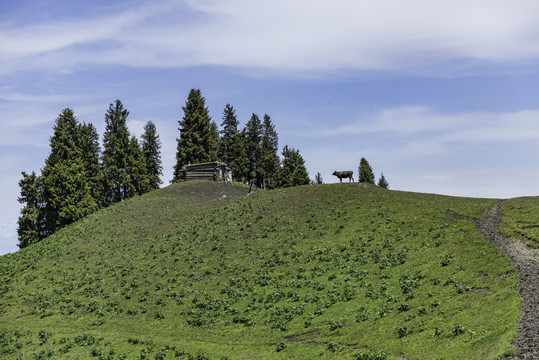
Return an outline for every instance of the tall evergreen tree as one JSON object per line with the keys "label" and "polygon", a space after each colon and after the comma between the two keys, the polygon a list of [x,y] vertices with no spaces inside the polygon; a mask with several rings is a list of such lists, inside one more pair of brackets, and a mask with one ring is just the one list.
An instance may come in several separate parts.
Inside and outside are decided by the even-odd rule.
{"label": "tall evergreen tree", "polygon": [[278,135],[269,115],[265,114],[262,126],[261,158],[261,174],[264,184],[271,184],[276,185],[279,176],[280,168],[280,160],[278,156]]}
{"label": "tall evergreen tree", "polygon": [[127,189],[127,198],[137,195],[141,195],[150,191],[150,180],[146,168],[146,164],[144,160],[143,154],[137,138],[133,135],[130,140],[127,155],[127,171],[130,179],[128,188]]}
{"label": "tall evergreen tree", "polygon": [[378,181],[378,184],[376,184],[380,187],[387,189],[389,188],[389,184],[385,177],[383,173],[381,173],[381,175]]}
{"label": "tall evergreen tree", "polygon": [[236,134],[234,143],[237,150],[236,156],[233,162],[233,166],[236,170],[233,173],[233,177],[238,180],[243,182],[247,182],[250,178],[249,165],[249,161],[247,155],[246,144],[245,146],[247,136],[246,133],[246,128]]}
{"label": "tall evergreen tree", "polygon": [[176,182],[183,179],[183,175],[181,171],[184,166],[197,163],[203,163],[215,160],[214,156],[217,151],[217,144],[215,136],[216,128],[212,125],[208,110],[205,105],[205,99],[201,94],[200,90],[191,89],[185,106],[183,107],[184,115],[183,119],[179,121],[180,138],[177,139],[177,145],[176,164],[174,167],[174,174],[171,182]]}
{"label": "tall evergreen tree", "polygon": [[82,154],[82,143],[83,129],[89,129],[79,125],[71,109],[64,109],[56,120],[53,135],[50,140],[51,152],[42,171],[43,186],[44,212],[47,234],[53,234],[57,229],[69,224],[98,209],[100,201],[92,196],[92,183],[87,181],[86,175],[86,163]]}
{"label": "tall evergreen tree", "polygon": [[316,176],[315,174],[314,184],[323,184],[323,179],[320,172],[317,172]]}
{"label": "tall evergreen tree", "polygon": [[[242,133],[238,130],[239,122],[235,110],[229,103],[225,107],[223,114],[223,118],[220,142],[219,143],[219,156],[220,160],[226,163],[231,170],[234,179],[241,179],[242,172],[239,167],[241,164],[245,162],[245,152],[243,148]],[[243,155],[243,159],[239,157]]]}
{"label": "tall evergreen tree", "polygon": [[159,135],[157,133],[155,124],[150,121],[144,126],[144,133],[142,136],[142,152],[148,178],[150,190],[158,189],[162,181],[160,177],[162,174],[162,169],[160,152],[161,146]]}
{"label": "tall evergreen tree", "polygon": [[218,125],[213,121],[210,122],[209,145],[209,161],[220,161],[219,150],[218,152],[220,139],[219,136],[219,132]]}
{"label": "tall evergreen tree", "polygon": [[289,148],[287,144],[283,149],[282,153],[283,159],[282,163],[283,163],[280,180],[280,185],[283,187],[288,187],[302,185],[308,185],[310,182],[308,174],[303,157],[300,155],[299,150],[295,150],[294,148]]}
{"label": "tall evergreen tree", "polygon": [[128,171],[128,156],[130,140],[130,135],[126,123],[129,112],[123,106],[120,100],[116,100],[115,104],[110,104],[105,117],[106,127],[104,135],[103,146],[102,163],[104,178],[104,186],[105,200],[107,204],[119,202],[128,198],[132,193],[133,184]]}
{"label": "tall evergreen tree", "polygon": [[229,103],[224,108],[221,135],[219,146],[219,158],[227,164],[231,170],[233,178],[236,180],[247,181],[250,176],[249,169],[249,163],[247,157],[247,151],[245,145],[246,133],[246,129],[240,131],[236,113],[233,107]]}
{"label": "tall evergreen tree", "polygon": [[22,171],[23,178],[19,181],[19,186],[21,190],[18,201],[25,206],[21,210],[21,214],[18,220],[18,228],[17,230],[19,242],[19,248],[23,248],[41,240],[47,236],[44,219],[43,186],[42,179],[33,172],[29,175]]}
{"label": "tall evergreen tree", "polygon": [[253,179],[257,185],[260,185],[262,181],[262,168],[261,163],[262,157],[261,151],[262,129],[262,125],[258,116],[253,113],[250,120],[246,125],[244,133],[245,135],[244,146],[246,153],[248,164],[248,175],[249,179]]}
{"label": "tall evergreen tree", "polygon": [[367,160],[363,157],[362,157],[360,161],[360,164],[358,169],[359,177],[359,182],[374,184],[375,184],[375,179],[373,171],[370,165]]}
{"label": "tall evergreen tree", "polygon": [[292,174],[292,186],[306,185],[310,184],[309,175],[305,166],[304,158],[300,155],[299,150],[296,150],[296,154],[297,158],[296,163],[296,167]]}
{"label": "tall evergreen tree", "polygon": [[101,169],[100,158],[101,149],[99,143],[99,135],[95,127],[91,123],[80,125],[79,130],[81,135],[79,139],[79,146],[81,150],[81,156],[84,166],[84,176],[86,180],[86,196],[90,196],[89,202],[92,203],[91,208],[94,208],[93,201],[97,207],[107,206],[104,194],[104,180],[103,173]]}
{"label": "tall evergreen tree", "polygon": [[53,135],[50,139],[51,152],[45,162],[41,176],[36,176],[34,172],[30,175],[23,173],[23,178],[19,183],[21,190],[20,202],[26,204],[19,219],[19,247],[25,247],[32,243],[39,241],[64,226],[76,221],[100,208],[102,204],[102,181],[99,165],[99,140],[95,127],[91,124],[79,124],[71,109],[65,108],[60,114],[55,122]]}

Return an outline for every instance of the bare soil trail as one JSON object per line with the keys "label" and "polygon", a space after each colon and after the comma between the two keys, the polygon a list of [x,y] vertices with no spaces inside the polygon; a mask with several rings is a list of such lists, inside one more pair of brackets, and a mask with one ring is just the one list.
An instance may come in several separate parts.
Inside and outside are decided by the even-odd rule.
{"label": "bare soil trail", "polygon": [[474,221],[478,229],[486,239],[490,240],[500,251],[509,257],[517,272],[519,277],[520,287],[520,291],[523,301],[521,306],[522,316],[520,320],[520,328],[514,341],[517,348],[517,355],[510,357],[510,359],[539,359],[539,258],[534,250],[521,243],[502,236],[499,230],[502,213],[503,199],[485,213],[482,219]]}

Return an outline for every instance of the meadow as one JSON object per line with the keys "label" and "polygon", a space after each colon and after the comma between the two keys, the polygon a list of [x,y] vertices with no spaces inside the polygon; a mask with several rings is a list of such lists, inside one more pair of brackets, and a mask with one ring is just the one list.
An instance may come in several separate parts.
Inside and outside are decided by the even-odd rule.
{"label": "meadow", "polygon": [[500,227],[503,234],[509,237],[521,240],[528,246],[535,249],[539,249],[539,214],[538,210],[539,200],[537,197],[522,197],[506,200],[504,204],[502,222]]}
{"label": "meadow", "polygon": [[[479,219],[497,200],[463,198],[387,190],[362,184],[313,185],[246,194],[245,187],[197,181],[178,184],[111,206],[65,228],[41,242],[0,258],[0,357],[8,359],[355,359],[367,360],[398,359],[495,359],[516,353],[511,342],[517,331],[521,300],[517,276],[507,257],[482,237],[470,219]],[[507,217],[504,228],[511,229],[516,218]]]}

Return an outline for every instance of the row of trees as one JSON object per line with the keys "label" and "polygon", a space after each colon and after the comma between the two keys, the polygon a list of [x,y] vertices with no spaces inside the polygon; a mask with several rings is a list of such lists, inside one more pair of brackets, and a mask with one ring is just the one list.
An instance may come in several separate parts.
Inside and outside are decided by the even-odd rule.
{"label": "row of trees", "polygon": [[[23,172],[19,184],[21,191],[18,201],[24,205],[18,220],[19,247],[22,248],[39,241],[65,226],[101,208],[160,187],[162,171],[160,152],[161,144],[154,124],[148,121],[140,141],[130,134],[126,124],[129,113],[119,99],[107,109],[105,116],[105,132],[103,136],[103,152],[100,146],[98,133],[92,124],[79,123],[72,110],[68,108],[63,110],[55,121],[54,133],[50,140],[51,151],[40,174]],[[278,135],[269,115],[264,115],[262,122],[255,113],[244,128],[240,130],[235,110],[230,104],[225,106],[221,132],[211,119],[200,90],[192,89],[183,108],[184,116],[179,122],[180,136],[177,140],[177,151],[172,182],[182,181],[184,175],[181,170],[185,165],[215,161],[223,161],[230,167],[235,180],[252,181],[259,187],[284,187],[309,184],[310,180],[303,159],[298,150],[285,146],[282,152],[282,162],[278,155]]]}
{"label": "row of trees", "polygon": [[274,125],[269,115],[265,114],[262,121],[254,112],[243,129],[240,130],[236,112],[230,104],[226,105],[223,114],[220,134],[216,123],[211,120],[204,98],[199,90],[192,89],[183,108],[184,116],[179,122],[180,136],[177,140],[177,153],[172,182],[182,181],[184,175],[181,170],[187,165],[215,161],[225,162],[230,168],[234,179],[241,181],[253,181],[258,187],[284,187],[309,184],[310,182],[304,161],[298,150],[285,146],[282,152],[282,162],[278,155],[278,135]]}
{"label": "row of trees", "polygon": [[136,137],[130,135],[126,122],[129,113],[118,99],[115,104],[111,104],[105,116],[106,128],[103,139],[103,151],[101,152],[98,133],[92,124],[79,123],[72,109],[66,108],[59,115],[55,122],[53,135],[50,139],[51,151],[40,174],[23,172],[19,184],[21,191],[18,201],[24,205],[18,220],[19,247],[23,248],[44,238],[61,228],[101,208],[137,195],[143,194],[159,187],[162,173],[160,154],[160,142],[154,123],[148,122],[145,126],[141,144]]}

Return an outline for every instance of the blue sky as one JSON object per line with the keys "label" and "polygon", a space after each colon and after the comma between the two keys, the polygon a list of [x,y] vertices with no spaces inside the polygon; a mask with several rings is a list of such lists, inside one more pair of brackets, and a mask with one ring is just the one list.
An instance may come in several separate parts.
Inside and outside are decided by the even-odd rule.
{"label": "blue sky", "polygon": [[301,150],[312,178],[319,171],[325,182],[337,182],[332,170],[355,170],[362,156],[369,160],[378,178],[383,171],[392,189],[463,196],[505,198],[539,194],[539,2],[532,0],[379,1],[349,0],[322,1],[304,0],[214,0],[136,1],[0,0],[0,199],[0,254],[17,251],[16,222],[20,211],[18,182],[22,171],[40,171],[49,152],[49,139],[56,116],[67,106],[73,109],[80,122],[92,122],[103,135],[104,115],[110,103],[119,98],[130,112],[128,127],[133,134],[140,135],[145,122],[154,121],[161,138],[165,185],[171,178],[181,109],[191,88],[200,88],[213,118],[219,125],[226,103],[233,105],[243,126],[253,113],[270,115],[276,125],[281,147],[287,144]]}

